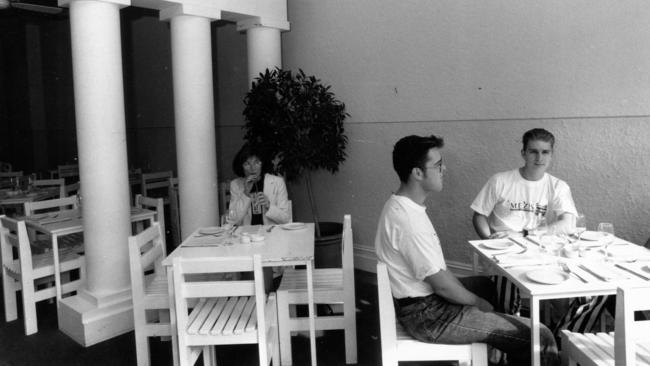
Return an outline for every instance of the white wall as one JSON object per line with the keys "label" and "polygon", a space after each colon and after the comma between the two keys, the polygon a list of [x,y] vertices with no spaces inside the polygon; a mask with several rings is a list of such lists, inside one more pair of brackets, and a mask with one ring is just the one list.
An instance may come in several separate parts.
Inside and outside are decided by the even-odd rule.
{"label": "white wall", "polygon": [[[441,134],[447,142],[443,155],[448,168],[444,191],[426,202],[432,219],[444,243],[447,259],[468,262],[465,240],[474,239],[469,204],[491,174],[520,166],[521,134],[531,127],[545,127],[557,136],[555,161],[550,172],[570,183],[578,209],[586,214],[592,228],[600,221],[613,221],[620,236],[641,244],[650,236],[648,224],[650,213],[650,163],[646,157],[650,155],[650,89],[647,84],[650,73],[650,3],[639,1],[592,1],[556,0],[540,2],[455,0],[444,1],[334,0],[288,0],[291,31],[283,34],[283,67],[303,70],[324,80],[347,106],[348,159],[337,175],[318,173],[315,181],[321,215],[327,220],[340,220],[344,213],[352,213],[356,244],[372,247],[378,214],[386,198],[399,185],[391,164],[392,144],[407,134]],[[226,25],[218,31],[220,94],[232,90],[234,95],[220,96],[221,152],[229,174],[230,159],[241,142],[241,99],[247,87],[241,61],[245,56],[245,38]],[[310,220],[303,185],[290,186],[296,218]]]}

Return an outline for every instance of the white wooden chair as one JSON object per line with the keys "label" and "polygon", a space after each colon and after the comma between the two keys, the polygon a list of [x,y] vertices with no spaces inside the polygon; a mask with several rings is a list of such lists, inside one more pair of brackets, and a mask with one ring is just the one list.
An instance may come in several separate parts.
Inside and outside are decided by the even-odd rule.
{"label": "white wooden chair", "polygon": [[378,261],[377,268],[379,313],[380,323],[382,366],[397,366],[399,361],[458,361],[459,366],[487,366],[487,345],[482,343],[476,343],[461,345],[438,344],[421,342],[411,337],[396,319],[392,294],[386,265]]}
{"label": "white wooden chair", "polygon": [[562,364],[574,366],[578,364],[582,366],[601,365],[629,366],[636,365],[650,365],[650,321],[646,320],[635,321],[635,311],[650,310],[650,286],[646,285],[642,287],[617,288],[615,327],[615,332],[605,333],[576,333],[565,330],[562,331]]}
{"label": "white wooden chair", "polygon": [[[56,287],[50,286],[54,281],[54,267],[52,251],[36,255],[32,254],[29,239],[24,221],[18,221],[0,215],[0,243],[2,263],[2,272],[4,303],[6,321],[12,321],[18,318],[17,305],[17,292],[22,291],[23,312],[25,331],[26,336],[38,332],[36,308],[36,303],[45,299],[56,298]],[[74,270],[79,270],[79,278],[61,284],[61,293],[66,294],[77,290],[82,286],[85,279],[85,270],[84,257],[76,254],[69,249],[61,249],[59,253],[61,273],[69,273]],[[46,286],[39,289],[39,285]]]}
{"label": "white wooden chair", "polygon": [[0,179],[4,180],[6,179],[8,180],[12,178],[21,177],[23,176],[23,171],[10,171],[4,172],[0,172]]}
{"label": "white wooden chair", "polygon": [[74,195],[81,196],[81,189],[80,182],[74,182],[76,183],[66,184],[64,189],[65,191],[65,196],[69,196]]}
{"label": "white wooden chair", "polygon": [[57,170],[57,178],[63,178],[67,182],[73,182],[79,180],[79,164],[66,164],[64,165],[58,165]]}
{"label": "white wooden chair", "polygon": [[[56,199],[30,202],[24,202],[24,212],[27,217],[39,214],[39,213],[78,208],[78,196],[74,195]],[[79,254],[84,254],[84,244],[83,233],[74,233],[72,234],[60,236],[58,240],[60,248],[68,248]],[[36,237],[32,235],[31,237],[39,240],[31,244],[36,247],[43,248],[43,238],[40,236]]]}
{"label": "white wooden chair", "polygon": [[[193,258],[189,259],[175,258],[173,264],[176,321],[178,336],[180,365],[193,365],[202,351],[204,364],[216,364],[214,345],[235,344],[258,344],[259,362],[260,366],[267,366],[272,359],[275,366],[279,357],[276,302],[274,292],[267,297],[264,292],[264,282],[260,255],[248,257]],[[189,278],[205,278],[218,273],[237,272],[253,272],[253,280],[193,280]]]}
{"label": "white wooden chair", "polygon": [[43,188],[52,187],[59,187],[59,198],[63,198],[67,196],[65,186],[65,181],[62,177],[58,179],[40,179],[34,180],[33,185],[35,187]]}
{"label": "white wooden chair", "polygon": [[182,240],[180,228],[180,206],[178,186],[178,178],[169,178],[169,197],[170,203],[169,207],[170,219],[170,229],[174,246],[176,246],[180,244]]}
{"label": "white wooden chair", "polygon": [[65,197],[54,199],[30,202],[24,202],[24,211],[26,216],[31,216],[42,212],[51,211],[55,211],[69,209],[74,209],[78,208],[78,196],[74,195]]}
{"label": "white wooden chair", "polygon": [[[168,192],[169,182],[169,178],[172,178],[172,171],[163,171],[159,172],[142,173],[141,178],[141,193],[143,196],[150,197],[163,198],[165,204],[169,204]],[[162,195],[159,193],[164,192]]]}
{"label": "white wooden chair", "polygon": [[135,206],[139,208],[143,208],[151,210],[156,211],[156,215],[154,216],[154,220],[160,224],[162,231],[162,239],[164,244],[166,242],[165,233],[166,233],[165,228],[164,202],[163,198],[152,198],[143,196],[140,194],[135,195]]}
{"label": "white wooden chair", "polygon": [[[343,226],[342,261],[342,268],[318,268],[313,270],[314,303],[319,304],[343,304],[343,315],[316,316],[315,323],[316,330],[343,329],[345,338],[346,363],[351,364],[357,363],[356,314],[353,253],[353,240],[350,215],[345,215]],[[308,303],[306,269],[286,269],[277,292],[278,302],[278,314],[280,330],[281,365],[292,365],[291,332],[309,330],[308,317],[292,317],[292,306]]]}
{"label": "white wooden chair", "polygon": [[150,352],[148,338],[170,336],[172,340],[172,350],[174,365],[178,365],[177,345],[176,336],[172,330],[169,311],[170,305],[167,277],[161,261],[166,257],[164,239],[160,223],[155,223],[137,235],[129,237],[129,258],[135,334],[136,353],[138,366],[150,366]]}

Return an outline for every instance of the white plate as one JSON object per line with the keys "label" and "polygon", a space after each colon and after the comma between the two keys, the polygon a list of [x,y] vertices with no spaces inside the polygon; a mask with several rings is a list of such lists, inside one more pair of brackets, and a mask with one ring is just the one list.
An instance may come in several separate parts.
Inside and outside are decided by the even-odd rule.
{"label": "white plate", "polygon": [[569,278],[568,274],[558,269],[550,269],[539,269],[531,271],[526,273],[527,278],[534,282],[542,284],[547,284],[552,285],[561,283],[565,281]]}
{"label": "white plate", "polygon": [[643,254],[638,250],[642,248],[635,245],[610,245],[607,250],[609,256],[615,258],[632,259]]}
{"label": "white plate", "polygon": [[208,235],[212,235],[219,234],[225,231],[225,229],[221,227],[205,227],[207,228],[203,228],[199,229],[199,234]]}
{"label": "white plate", "polygon": [[296,230],[301,229],[305,227],[305,223],[295,222],[293,223],[289,223],[281,225],[281,229],[282,228],[286,230]]}
{"label": "white plate", "polygon": [[487,241],[482,243],[483,246],[490,249],[498,249],[496,250],[506,249],[511,247],[516,244],[508,240],[506,241]]}
{"label": "white plate", "polygon": [[251,234],[250,237],[252,242],[260,242],[265,240],[264,236],[259,234]]}
{"label": "white plate", "polygon": [[603,238],[604,238],[605,234],[603,232],[595,231],[587,231],[583,232],[581,236],[580,235],[581,240],[593,241],[597,241]]}

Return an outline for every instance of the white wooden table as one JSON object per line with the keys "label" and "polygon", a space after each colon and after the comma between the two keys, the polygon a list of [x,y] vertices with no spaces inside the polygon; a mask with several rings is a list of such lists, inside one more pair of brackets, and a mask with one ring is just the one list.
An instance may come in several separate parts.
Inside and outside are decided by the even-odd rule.
{"label": "white wooden table", "polygon": [[[61,299],[61,289],[58,238],[62,236],[82,232],[84,231],[83,222],[82,211],[78,209],[55,211],[21,218],[25,220],[27,227],[41,233],[49,235],[52,243],[54,272],[57,302],[57,308]],[[145,221],[153,222],[156,212],[142,208],[132,207],[130,213],[131,222],[138,223]]]}
{"label": "white wooden table", "polygon": [[[224,240],[223,236],[201,235],[202,228],[197,229],[182,242],[163,262],[167,271],[170,299],[170,315],[173,332],[176,332],[172,264],[174,258],[219,257],[251,256],[257,254],[261,256],[263,266],[283,266],[306,265],[308,286],[311,364],[316,366],[315,317],[313,286],[314,233],[314,223],[306,223],[303,229],[293,230],[286,230],[276,225],[270,232],[266,232],[269,226],[243,226],[237,228],[232,238]],[[258,233],[265,236],[264,242],[241,243],[240,233]]]}
{"label": "white wooden table", "polygon": [[[649,252],[643,256],[645,260],[632,263],[622,262],[612,262],[590,258],[566,258],[562,256],[555,256],[540,252],[539,246],[535,242],[522,237],[509,239],[479,240],[469,241],[474,257],[475,273],[480,259],[482,263],[487,264],[494,273],[506,277],[518,287],[522,297],[530,298],[531,346],[531,365],[540,366],[540,300],[615,294],[617,287],[629,284],[650,283],[650,273],[648,269],[650,265],[650,251],[638,245],[640,251]],[[574,273],[569,275],[565,281],[557,284],[543,284],[532,281],[527,275],[531,271],[541,269],[549,271],[562,271],[558,263],[567,263]],[[487,248],[497,242],[509,241],[516,242],[512,250],[517,252],[527,247],[527,252],[520,254],[509,254],[513,256],[526,255],[526,258],[537,258],[537,262],[529,260],[526,264],[516,265],[514,261],[497,262],[493,256],[503,251]],[[614,278],[606,280],[596,277],[600,273],[611,273]],[[635,245],[617,238],[617,242],[622,244]],[[580,267],[585,267],[594,271],[596,275]],[[503,253],[496,258],[504,258]]]}
{"label": "white wooden table", "polygon": [[24,191],[18,192],[6,189],[0,189],[0,207],[11,206],[15,206],[17,212],[22,214],[24,203],[38,201],[56,197],[59,195],[59,187],[51,187],[49,188],[42,188],[29,191]]}

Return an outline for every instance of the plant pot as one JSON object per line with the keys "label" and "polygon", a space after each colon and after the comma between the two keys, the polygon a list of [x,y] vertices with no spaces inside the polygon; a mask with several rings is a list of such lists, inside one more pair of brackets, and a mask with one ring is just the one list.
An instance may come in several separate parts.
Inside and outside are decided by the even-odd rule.
{"label": "plant pot", "polygon": [[335,222],[320,222],[319,225],[321,236],[315,238],[315,268],[341,268],[342,264],[341,252],[342,234],[343,224]]}

